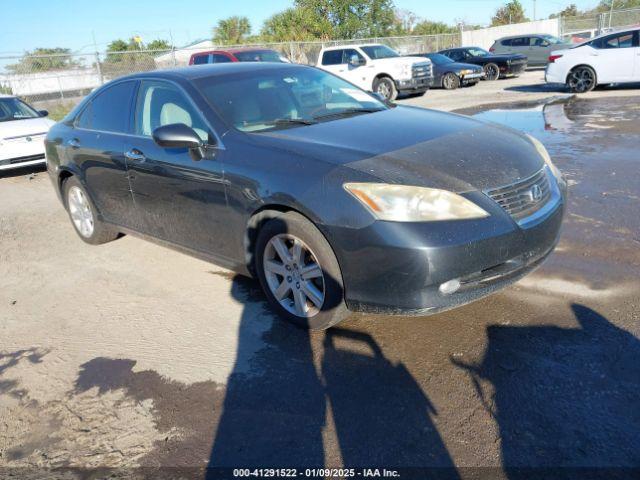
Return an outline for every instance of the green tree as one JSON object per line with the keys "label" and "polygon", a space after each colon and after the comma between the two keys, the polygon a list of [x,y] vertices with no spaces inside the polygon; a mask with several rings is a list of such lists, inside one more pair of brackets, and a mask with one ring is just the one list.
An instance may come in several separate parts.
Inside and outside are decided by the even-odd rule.
{"label": "green tree", "polygon": [[458,32],[457,27],[448,25],[442,22],[436,22],[427,20],[423,20],[417,23],[412,32],[413,35],[432,35],[439,34],[454,33]]}
{"label": "green tree", "polygon": [[393,0],[295,0],[296,8],[305,8],[312,12],[318,23],[321,19],[326,20],[331,27],[331,38],[340,39],[381,36],[388,35],[393,29],[395,21],[395,12]]}
{"label": "green tree", "polygon": [[157,39],[152,41],[145,46],[145,49],[152,51],[163,51],[170,50],[174,47],[168,41],[160,39]]}
{"label": "green tree", "polygon": [[511,0],[510,2],[499,8],[497,10],[495,14],[492,18],[491,26],[497,26],[518,23],[528,22],[529,20],[526,16],[522,5],[519,0]]}
{"label": "green tree", "polygon": [[78,62],[73,59],[70,48],[37,48],[30,52],[26,52],[22,58],[17,63],[6,66],[6,69],[16,73],[32,73],[45,71],[58,70],[73,68],[78,66]]}
{"label": "green tree", "polygon": [[558,16],[565,17],[572,17],[580,15],[576,5],[577,4],[570,4],[557,14],[553,14],[548,18],[557,18]]}
{"label": "green tree", "polygon": [[243,16],[233,16],[228,18],[219,20],[216,27],[213,30],[213,43],[221,45],[230,45],[241,44],[251,32],[251,26],[248,18]]}
{"label": "green tree", "polygon": [[595,10],[600,13],[605,12],[609,12],[611,8],[611,2],[613,1],[613,5],[614,11],[617,10],[627,9],[640,7],[640,0],[605,0],[601,0]]}
{"label": "green tree", "polygon": [[317,39],[327,39],[331,38],[332,26],[326,19],[318,17],[312,10],[304,7],[294,7],[275,14],[270,17],[265,21],[261,30],[261,36],[263,40],[274,42],[297,41],[305,41]]}

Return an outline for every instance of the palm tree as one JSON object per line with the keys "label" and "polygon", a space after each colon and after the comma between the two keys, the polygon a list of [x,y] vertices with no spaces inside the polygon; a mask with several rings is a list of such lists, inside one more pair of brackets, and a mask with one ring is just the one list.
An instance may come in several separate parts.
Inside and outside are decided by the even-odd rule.
{"label": "palm tree", "polygon": [[219,20],[217,25],[213,30],[213,43],[221,45],[230,45],[241,44],[245,38],[251,31],[251,26],[248,18],[243,16],[233,16],[226,19]]}

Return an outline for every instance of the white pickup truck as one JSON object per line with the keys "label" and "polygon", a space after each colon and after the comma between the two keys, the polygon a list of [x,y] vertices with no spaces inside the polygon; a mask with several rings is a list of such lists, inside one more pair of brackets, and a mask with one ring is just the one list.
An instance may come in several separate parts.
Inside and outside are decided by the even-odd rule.
{"label": "white pickup truck", "polygon": [[393,100],[397,97],[398,93],[409,94],[417,93],[422,95],[432,85],[433,79],[432,65],[430,60],[423,57],[400,56],[397,52],[385,45],[377,44],[362,44],[360,45],[346,45],[323,48],[320,52],[316,66],[327,71],[339,76],[365,90],[378,93],[388,100]]}

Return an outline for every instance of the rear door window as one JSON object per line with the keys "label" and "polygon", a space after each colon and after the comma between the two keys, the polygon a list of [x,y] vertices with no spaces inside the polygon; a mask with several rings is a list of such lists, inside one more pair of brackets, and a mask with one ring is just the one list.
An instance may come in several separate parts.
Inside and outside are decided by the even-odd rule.
{"label": "rear door window", "polygon": [[516,38],[511,39],[511,46],[514,47],[522,47],[529,46],[529,37],[520,37]]}
{"label": "rear door window", "polygon": [[502,40],[501,43],[504,46],[511,46],[512,44],[512,39],[504,39],[506,40]]}
{"label": "rear door window", "polygon": [[346,49],[344,50],[343,51],[342,60],[341,64],[346,64],[350,62],[352,55],[356,55],[361,62],[365,61],[364,57],[356,50],[354,49]]}
{"label": "rear door window", "polygon": [[109,87],[90,101],[76,120],[75,125],[80,128],[117,133],[128,133],[129,129],[129,121],[131,114],[131,108],[136,81],[125,81]]}
{"label": "rear door window", "polygon": [[194,64],[198,65],[199,64],[205,64],[209,63],[209,55],[207,54],[205,55],[199,55],[194,58]]}
{"label": "rear door window", "polygon": [[343,53],[344,50],[340,49],[336,50],[332,50],[323,52],[322,65],[338,65],[342,63]]}
{"label": "rear door window", "polygon": [[212,63],[226,63],[231,62],[231,59],[225,55],[221,54],[213,54],[212,57]]}

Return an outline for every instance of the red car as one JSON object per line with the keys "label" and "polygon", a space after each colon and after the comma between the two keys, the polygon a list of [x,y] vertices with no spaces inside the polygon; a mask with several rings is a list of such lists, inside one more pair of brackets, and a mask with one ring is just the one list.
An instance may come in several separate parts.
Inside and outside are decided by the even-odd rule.
{"label": "red car", "polygon": [[220,63],[237,62],[276,62],[283,63],[288,61],[277,52],[273,50],[261,48],[232,48],[233,49],[207,51],[195,53],[190,57],[189,65]]}

